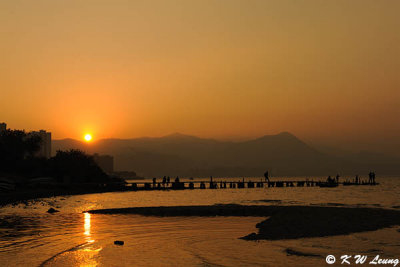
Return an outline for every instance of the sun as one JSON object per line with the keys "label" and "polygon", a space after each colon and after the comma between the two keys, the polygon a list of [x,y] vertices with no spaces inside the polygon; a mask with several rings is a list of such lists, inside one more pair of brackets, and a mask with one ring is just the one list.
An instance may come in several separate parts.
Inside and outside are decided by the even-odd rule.
{"label": "sun", "polygon": [[86,134],[85,134],[84,138],[86,142],[88,142],[92,141],[92,135],[88,133]]}

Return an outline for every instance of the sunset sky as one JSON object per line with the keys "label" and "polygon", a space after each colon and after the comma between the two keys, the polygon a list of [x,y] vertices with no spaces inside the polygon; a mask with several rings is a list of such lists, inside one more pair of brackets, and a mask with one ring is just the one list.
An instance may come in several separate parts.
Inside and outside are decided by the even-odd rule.
{"label": "sunset sky", "polygon": [[55,139],[70,137],[82,139],[85,133],[90,132],[94,138],[127,138],[145,136],[160,136],[175,132],[213,138],[236,139],[247,138],[288,131],[307,141],[330,144],[356,144],[367,147],[391,149],[400,147],[400,1],[360,1],[242,0],[190,1],[78,0],[1,0],[0,5],[0,122],[7,122],[9,127],[29,130],[46,129],[52,132]]}

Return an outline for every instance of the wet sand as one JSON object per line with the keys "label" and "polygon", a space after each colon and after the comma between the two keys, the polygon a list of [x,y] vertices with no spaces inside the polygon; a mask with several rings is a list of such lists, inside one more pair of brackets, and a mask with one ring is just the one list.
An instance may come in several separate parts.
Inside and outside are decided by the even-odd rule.
{"label": "wet sand", "polygon": [[328,207],[310,206],[267,206],[221,205],[213,205],[211,206],[185,206],[163,207],[145,207],[113,209],[90,210],[89,213],[96,214],[135,214],[147,216],[247,216],[268,217],[267,219],[257,224],[258,233],[252,233],[241,238],[247,240],[270,240],[291,239],[340,235],[344,235],[358,232],[371,231],[393,226],[400,225],[400,211],[387,209],[367,208]]}

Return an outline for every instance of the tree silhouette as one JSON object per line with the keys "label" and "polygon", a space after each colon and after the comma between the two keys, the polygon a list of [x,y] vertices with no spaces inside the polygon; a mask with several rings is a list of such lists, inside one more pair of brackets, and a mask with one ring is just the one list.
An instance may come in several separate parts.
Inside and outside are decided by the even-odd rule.
{"label": "tree silhouette", "polygon": [[26,158],[33,157],[36,152],[40,149],[41,137],[37,135],[32,135],[28,134],[24,131],[18,130],[10,130],[8,129],[0,134],[0,170],[14,170],[18,169]]}
{"label": "tree silhouette", "polygon": [[37,157],[36,155],[40,148],[42,141],[40,135],[26,133],[25,131],[15,130],[6,130],[0,134],[0,174],[15,175],[22,178],[47,177],[53,177],[59,182],[65,182],[66,180],[73,183],[105,183],[112,180],[95,162],[92,156],[86,154],[79,150],[57,151],[56,156],[49,159],[42,157]]}
{"label": "tree silhouette", "polygon": [[93,157],[86,154],[82,151],[73,149],[66,151],[57,151],[56,156],[49,160],[51,168],[51,172],[52,176],[56,178],[60,182],[62,182],[64,178],[68,178],[74,183],[83,183],[106,182],[109,178],[94,161]]}

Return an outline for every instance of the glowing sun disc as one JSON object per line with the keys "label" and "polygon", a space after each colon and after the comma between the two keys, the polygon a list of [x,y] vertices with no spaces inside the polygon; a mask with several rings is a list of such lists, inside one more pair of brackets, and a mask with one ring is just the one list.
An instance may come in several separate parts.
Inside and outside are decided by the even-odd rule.
{"label": "glowing sun disc", "polygon": [[86,134],[84,137],[85,141],[90,142],[92,139],[92,135],[90,134]]}

